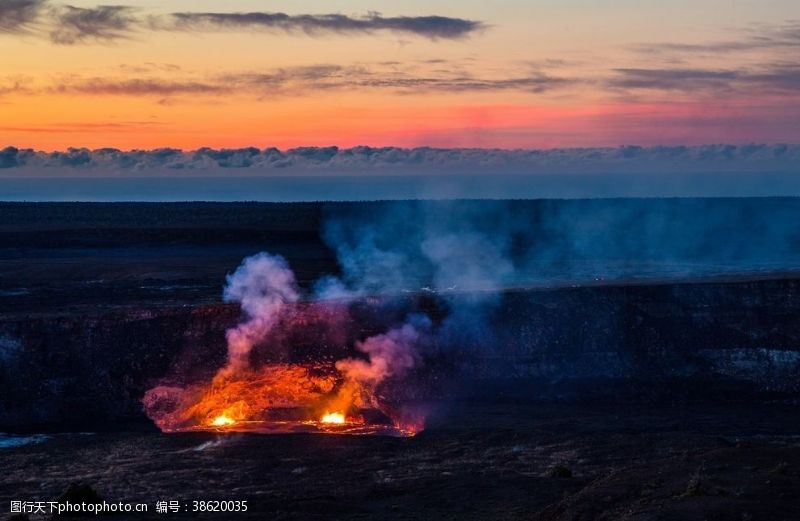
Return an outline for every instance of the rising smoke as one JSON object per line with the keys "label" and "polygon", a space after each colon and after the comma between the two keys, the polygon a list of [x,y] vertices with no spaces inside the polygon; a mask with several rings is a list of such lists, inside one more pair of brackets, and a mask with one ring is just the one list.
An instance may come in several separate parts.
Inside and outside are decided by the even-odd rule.
{"label": "rising smoke", "polygon": [[[226,332],[228,359],[224,373],[234,373],[248,368],[252,349],[263,341],[278,323],[287,306],[298,301],[300,294],[294,274],[283,257],[263,252],[244,259],[235,272],[228,276],[223,298],[227,302],[239,302],[245,319]],[[374,336],[356,344],[356,349],[366,355],[367,359],[345,359],[336,363],[337,369],[349,380],[374,386],[391,376],[401,376],[418,362],[420,356],[413,350],[424,331],[430,327],[429,318],[419,315],[411,315],[405,324],[384,334]]]}
{"label": "rising smoke", "polygon": [[[387,331],[356,342],[355,349],[361,356],[339,360],[334,364],[343,382],[328,405],[331,410],[346,411],[364,407],[380,409],[381,386],[387,381],[402,379],[421,364],[425,347],[443,342],[469,349],[474,345],[488,346],[492,345],[490,315],[499,301],[498,293],[513,274],[514,267],[510,259],[511,236],[498,230],[512,231],[516,227],[513,217],[502,204],[494,204],[491,216],[468,206],[438,207],[434,213],[425,205],[411,209],[418,214],[412,220],[407,205],[387,207],[385,214],[366,219],[355,216],[329,219],[325,232],[327,239],[336,252],[343,271],[339,277],[327,276],[318,282],[310,299],[338,298],[346,303],[367,295],[385,295],[420,289],[415,284],[425,280],[424,289],[440,298],[449,308],[445,318],[436,324],[423,313],[413,313]],[[282,257],[261,253],[244,260],[241,266],[228,277],[224,295],[226,302],[240,302],[244,315],[243,322],[227,331],[228,362],[217,374],[215,382],[254,377],[249,371],[251,353],[270,333],[280,321],[288,305],[300,301],[300,291],[293,273]],[[237,407],[229,407],[228,411],[241,412]]]}
{"label": "rising smoke", "polygon": [[[637,279],[703,277],[769,270],[794,269],[800,262],[800,230],[796,226],[799,206],[790,200],[694,200],[558,201],[482,201],[363,203],[356,205],[327,205],[323,237],[336,254],[341,272],[321,278],[305,296],[284,258],[262,253],[246,259],[228,279],[225,301],[241,303],[245,319],[227,332],[228,362],[218,375],[224,378],[249,371],[252,351],[267,338],[291,306],[304,298],[323,306],[354,306],[360,302],[387,302],[410,293],[416,297],[404,301],[418,313],[385,315],[386,331],[351,344],[358,354],[334,363],[341,383],[324,387],[325,400],[337,410],[386,405],[377,401],[388,382],[408,377],[425,363],[429,351],[454,350],[470,354],[486,354],[501,344],[494,320],[507,290],[519,285],[557,285],[593,282],[601,276],[607,280],[628,281]],[[413,305],[418,295],[428,295],[436,304],[436,314]],[[276,387],[274,373],[257,374],[265,392]],[[185,391],[172,389],[160,393],[186,404]],[[295,393],[315,399],[321,391],[304,387]],[[289,374],[291,381],[309,377],[301,371]],[[151,403],[156,403],[159,393],[150,393]],[[253,379],[242,384],[253,388]]]}
{"label": "rising smoke", "polygon": [[324,237],[339,259],[342,273],[336,281],[327,280],[323,289],[333,287],[341,294],[345,288],[358,294],[416,292],[427,287],[445,298],[450,291],[484,293],[487,298],[503,288],[587,283],[597,279],[616,280],[715,276],[794,268],[800,255],[800,229],[796,225],[799,207],[792,199],[660,199],[594,200],[385,202],[354,205],[328,205]]}
{"label": "rising smoke", "polygon": [[245,320],[235,327],[226,332],[228,352],[228,363],[224,370],[228,373],[234,373],[248,367],[250,354],[255,345],[263,340],[277,323],[286,305],[295,302],[300,298],[295,277],[284,258],[266,253],[260,253],[245,259],[239,268],[232,274],[227,276],[227,284],[224,291],[224,301],[229,302],[239,302],[245,315]]}
{"label": "rising smoke", "polygon": [[500,290],[513,283],[516,267],[512,259],[512,252],[515,236],[528,230],[530,224],[517,217],[506,203],[486,201],[476,204],[442,201],[435,203],[420,201],[416,202],[381,203],[363,205],[350,212],[340,212],[328,216],[324,233],[326,241],[336,253],[342,272],[340,278],[327,277],[316,286],[318,298],[356,298],[372,294],[394,294],[428,292],[447,305],[448,313],[436,332],[440,345],[454,346],[465,349],[475,346],[487,349],[493,345],[491,316],[501,298]]}
{"label": "rising smoke", "polygon": [[367,360],[359,358],[349,358],[336,362],[336,367],[347,379],[373,388],[389,377],[402,376],[419,362],[419,354],[416,349],[426,329],[430,327],[430,323],[427,317],[412,317],[409,322],[384,334],[376,335],[356,344],[357,350],[368,356]]}
{"label": "rising smoke", "polygon": [[323,237],[336,254],[342,271],[338,277],[325,279],[317,288],[318,298],[429,292],[448,307],[446,316],[436,329],[438,345],[453,349],[490,351],[497,341],[493,318],[504,297],[502,291],[519,287],[541,287],[661,279],[706,278],[796,269],[800,262],[800,235],[798,205],[790,199],[630,199],[626,200],[506,201],[403,201],[328,206]]}

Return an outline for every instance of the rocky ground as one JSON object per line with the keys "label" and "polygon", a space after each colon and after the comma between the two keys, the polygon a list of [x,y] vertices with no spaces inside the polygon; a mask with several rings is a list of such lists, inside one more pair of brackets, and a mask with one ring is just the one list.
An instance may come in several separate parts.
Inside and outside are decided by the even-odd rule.
{"label": "rocky ground", "polygon": [[[75,481],[90,486],[105,501],[149,503],[151,514],[113,516],[120,519],[376,519],[707,520],[794,520],[800,511],[797,492],[800,488],[800,415],[796,407],[774,406],[727,408],[661,408],[463,403],[440,408],[429,429],[412,438],[311,435],[247,435],[128,433],[55,435],[39,443],[0,451],[0,505],[7,516],[11,500],[54,500]],[[248,500],[249,512],[232,514],[190,513],[194,500]],[[190,511],[167,514],[153,513],[157,500],[177,500]]]}
{"label": "rocky ground", "polygon": [[[338,269],[335,257],[320,237],[325,213],[359,210],[317,205],[0,205],[0,430],[24,434],[0,435],[0,521],[11,516],[10,502],[90,498],[148,504],[151,513],[129,519],[326,519],[787,520],[800,518],[800,385],[800,246],[762,232],[761,222],[775,222],[770,215],[731,221],[753,223],[749,234],[698,231],[685,258],[650,264],[650,257],[631,260],[637,269],[650,269],[645,280],[620,280],[631,268],[626,250],[575,271],[582,277],[548,286],[533,278],[506,290],[493,318],[499,340],[497,349],[463,363],[468,369],[449,393],[429,392],[423,399],[446,395],[450,401],[433,405],[427,430],[412,438],[317,435],[160,434],[141,413],[141,393],[178,366],[190,371],[218,368],[224,358],[224,330],[238,321],[238,308],[219,303],[224,278],[246,255],[265,250],[287,256],[303,286]],[[559,203],[518,203],[512,210],[536,216],[552,204],[577,213],[605,212],[620,201]],[[660,201],[678,228],[691,223],[708,202]],[[778,204],[800,216],[800,200],[762,202],[715,202],[750,217]],[[232,514],[192,513],[193,501],[248,500],[249,511]],[[288,343],[305,354],[337,348],[299,335]],[[409,306],[431,306],[430,293],[401,294]],[[155,514],[156,501],[180,501],[180,513]],[[696,256],[707,240],[721,244],[719,258]],[[654,202],[625,202],[631,215],[650,212]],[[703,277],[689,281],[680,271],[701,262]],[[615,245],[589,226],[586,240]],[[312,331],[314,312],[299,315],[305,332]],[[352,334],[364,339],[363,321],[357,319]],[[753,269],[741,274],[736,259]],[[615,282],[601,279],[616,272]]]}

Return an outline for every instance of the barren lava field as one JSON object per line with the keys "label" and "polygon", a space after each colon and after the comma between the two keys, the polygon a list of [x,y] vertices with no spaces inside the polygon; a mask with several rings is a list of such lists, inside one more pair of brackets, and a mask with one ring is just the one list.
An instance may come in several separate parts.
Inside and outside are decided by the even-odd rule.
{"label": "barren lava field", "polygon": [[[695,200],[474,203],[426,203],[425,215],[464,204],[472,212],[509,212],[539,226],[553,215],[580,213],[591,223],[602,216],[608,227],[583,226],[575,244],[596,244],[598,249],[573,251],[554,262],[552,255],[533,259],[495,290],[489,319],[496,345],[486,352],[465,343],[455,349],[439,336],[401,385],[388,378],[373,398],[381,406],[386,394],[427,411],[423,430],[410,437],[319,434],[241,434],[224,429],[164,434],[141,406],[146,392],[159,384],[209,379],[226,362],[226,331],[243,324],[239,304],[221,302],[224,279],[247,256],[264,250],[285,257],[303,291],[322,275],[343,273],[335,251],[324,238],[323,223],[333,216],[363,219],[385,210],[380,203],[320,204],[0,204],[0,433],[0,503],[0,519],[7,518],[11,500],[53,501],[73,484],[87,485],[103,499],[116,502],[248,500],[249,512],[232,514],[188,513],[112,516],[119,519],[301,519],[792,520],[800,516],[800,410],[797,406],[800,370],[800,243],[763,232],[759,221],[800,217],[799,201],[781,200]],[[278,352],[253,348],[258,363],[329,363],[354,354],[345,347],[379,333],[409,313],[425,313],[435,329],[487,289],[452,286],[438,292],[421,280],[388,295],[360,295],[333,334],[317,308],[300,301],[262,344],[288,346]],[[659,215],[685,228],[701,205],[715,228],[690,230],[676,255],[619,240],[608,230]],[[544,244],[523,235],[508,243],[514,262]],[[729,229],[732,214],[751,216],[742,230]]]}

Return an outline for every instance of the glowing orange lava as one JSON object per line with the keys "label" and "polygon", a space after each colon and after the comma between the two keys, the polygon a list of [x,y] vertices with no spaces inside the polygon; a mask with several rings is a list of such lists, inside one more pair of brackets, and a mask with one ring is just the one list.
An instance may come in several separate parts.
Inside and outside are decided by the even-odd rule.
{"label": "glowing orange lava", "polygon": [[356,382],[344,380],[333,368],[321,366],[305,366],[290,364],[273,364],[229,374],[218,375],[208,383],[200,383],[183,388],[173,387],[159,387],[149,390],[144,400],[148,411],[159,427],[166,432],[215,430],[229,432],[256,432],[269,433],[314,432],[338,434],[380,434],[394,436],[412,436],[424,428],[424,422],[409,419],[395,411],[385,412],[392,422],[375,424],[365,420],[361,413],[366,410],[381,410],[381,404],[371,389]]}
{"label": "glowing orange lava", "polygon": [[236,423],[235,420],[228,417],[223,414],[217,417],[211,422],[211,426],[218,427],[222,427],[232,425]]}
{"label": "glowing orange lava", "polygon": [[337,412],[325,413],[322,417],[320,421],[326,424],[346,424],[346,419],[344,414]]}
{"label": "glowing orange lava", "polygon": [[[241,302],[243,321],[226,331],[227,362],[213,374],[195,378],[189,374],[177,374],[147,391],[142,400],[147,414],[163,432],[205,431],[283,433],[298,432],[321,432],[335,434],[378,434],[409,437],[422,429],[424,417],[417,418],[398,404],[384,386],[389,382],[396,386],[420,361],[416,347],[430,324],[420,318],[380,334],[357,340],[348,339],[353,320],[346,306],[324,302],[310,306],[299,304],[300,295],[294,275],[282,257],[261,253],[246,258],[234,274],[228,276],[225,300]],[[296,350],[289,339],[299,338],[304,345],[318,334],[325,351],[334,344],[350,355],[336,360],[325,355],[313,362],[288,362]],[[303,359],[315,350],[309,345]]]}

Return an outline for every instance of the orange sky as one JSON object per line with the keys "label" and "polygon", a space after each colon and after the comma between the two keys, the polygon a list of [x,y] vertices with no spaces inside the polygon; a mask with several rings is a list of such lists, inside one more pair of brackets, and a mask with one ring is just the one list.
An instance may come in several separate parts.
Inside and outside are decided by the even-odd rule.
{"label": "orange sky", "polygon": [[[573,0],[536,2],[506,1],[487,7],[481,2],[382,2],[380,18],[375,19],[370,4],[356,1],[287,3],[250,1],[176,0],[146,9],[133,1],[111,21],[84,19],[98,4],[81,0],[71,9],[43,0],[28,0],[33,8],[20,23],[20,13],[0,14],[0,144],[51,150],[72,146],[124,148],[337,145],[461,146],[501,148],[735,142],[800,142],[800,65],[798,61],[800,4],[792,1],[640,1],[599,2]],[[329,30],[325,17],[319,27],[238,25],[176,25],[171,12],[287,13],[290,24],[300,23],[303,15],[342,14],[358,28]],[[419,17],[432,15],[472,24],[458,34],[432,33]]]}

